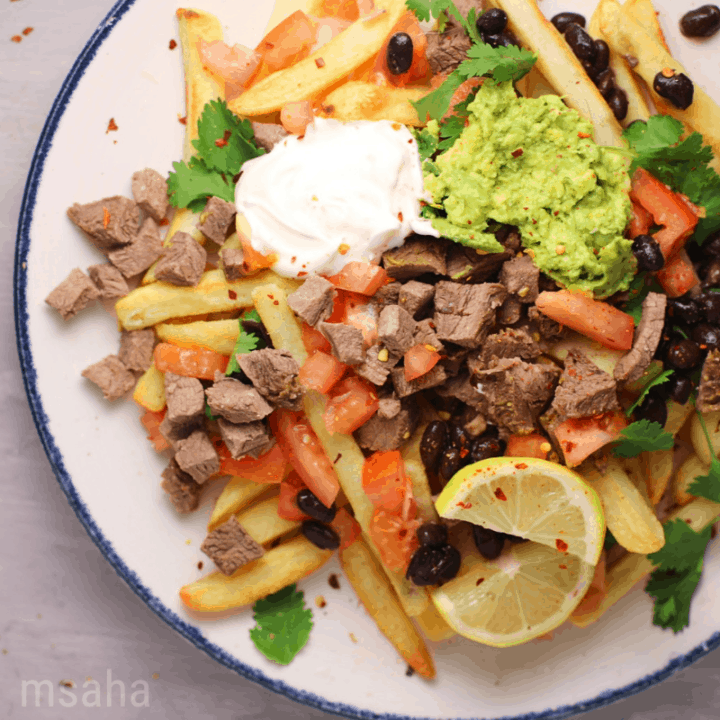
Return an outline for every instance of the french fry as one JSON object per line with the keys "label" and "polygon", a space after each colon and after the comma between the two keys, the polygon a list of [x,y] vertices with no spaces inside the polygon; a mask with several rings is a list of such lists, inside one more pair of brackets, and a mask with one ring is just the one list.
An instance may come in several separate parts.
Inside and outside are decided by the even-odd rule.
{"label": "french fry", "polygon": [[705,464],[698,456],[694,454],[687,458],[679,467],[676,474],[674,492],[674,499],[676,504],[682,506],[686,505],[696,497],[689,493],[689,487],[698,476],[703,475],[707,475],[709,470],[709,464]]}
{"label": "french fry", "polygon": [[539,56],[536,65],[539,71],[548,80],[559,95],[563,96],[567,104],[593,123],[595,130],[595,141],[601,145],[623,147],[622,130],[609,107],[564,39],[539,9],[535,0],[491,0],[490,5],[503,9],[508,15],[511,29],[525,47],[535,52]]}
{"label": "french fry", "polygon": [[667,402],[668,418],[663,429],[675,437],[683,427],[694,410],[693,403],[688,402],[683,406],[671,400]]}
{"label": "french fry", "polygon": [[278,507],[279,497],[275,495],[254,503],[244,510],[236,514],[237,520],[257,543],[263,545],[270,542],[299,528],[302,523],[283,518],[278,515]]}
{"label": "french fry", "polygon": [[348,547],[340,551],[340,560],[343,571],[363,604],[383,634],[393,645],[404,660],[421,676],[430,679],[436,677],[434,663],[422,638],[404,612],[379,562],[365,540],[361,537]]}
{"label": "french fry", "polygon": [[[628,110],[625,119],[620,123],[626,127],[636,120],[646,121],[651,113],[640,82],[630,69],[625,59],[616,53],[610,52],[610,67],[615,75],[615,82],[618,87],[625,91],[628,99]],[[590,20],[588,30],[592,37],[599,39],[605,39],[600,27],[600,18],[601,6],[605,0],[601,0]]]}
{"label": "french fry", "polygon": [[158,370],[153,363],[138,380],[133,395],[133,400],[146,409],[155,412],[159,412],[165,408],[166,404],[164,381],[164,374]]}
{"label": "french fry", "polygon": [[376,0],[376,9],[384,12],[358,20],[313,54],[289,67],[272,74],[229,103],[230,110],[242,117],[255,117],[278,111],[289,102],[302,101],[316,98],[343,80],[354,70],[377,54],[394,26],[407,10],[404,0]]}
{"label": "french fry", "polygon": [[418,509],[418,516],[425,522],[438,522],[439,518],[432,499],[428,478],[420,454],[420,445],[426,424],[422,424],[416,431],[410,440],[402,446],[401,453],[405,467],[406,474],[411,480],[413,493]]}
{"label": "french fry", "polygon": [[670,450],[660,450],[643,453],[642,458],[645,470],[645,477],[648,495],[651,503],[654,507],[660,501],[666,490],[673,473],[674,452],[671,448]]}
{"label": "french fry", "polygon": [[258,600],[276,592],[290,584],[297,582],[319,569],[331,558],[332,552],[320,549],[304,537],[300,535],[266,552],[263,557],[239,569],[231,577],[218,572],[214,572],[193,583],[183,586],[180,591],[180,599],[190,609],[203,612],[217,612],[252,604]]}
{"label": "french fry", "polygon": [[516,83],[517,88],[523,97],[530,98],[538,98],[544,95],[555,94],[554,90],[549,82],[534,65],[527,74]]}
{"label": "french fry", "polygon": [[236,318],[227,320],[199,321],[182,324],[159,323],[155,328],[157,335],[162,341],[183,347],[203,347],[225,355],[230,355],[234,349],[241,326]]}
{"label": "french fry", "polygon": [[[655,568],[645,555],[630,553],[611,565],[607,572],[606,581],[606,596],[595,610],[582,617],[572,616],[571,620],[576,626],[584,628],[588,626],[599,619],[637,584],[646,578]],[[679,519],[687,522],[693,530],[699,532],[714,522],[720,514],[720,505],[699,497],[671,514],[670,519]]]}
{"label": "french fry", "polygon": [[234,514],[240,512],[260,496],[272,492],[277,492],[278,488],[276,485],[265,485],[237,476],[232,476],[216,501],[208,526],[209,532],[225,522]]}
{"label": "french fry", "polygon": [[617,459],[610,459],[606,472],[602,474],[596,470],[588,467],[583,469],[584,476],[599,495],[603,505],[607,526],[621,545],[631,552],[642,553],[652,553],[662,548],[664,544],[664,533],[661,525],[655,516],[654,511],[646,497],[646,493],[638,490]]}
{"label": "french fry", "polygon": [[[690,435],[692,444],[696,454],[705,465],[710,465],[712,458],[711,451],[701,423],[699,414],[695,413],[692,418],[690,425]],[[708,431],[712,447],[712,453],[717,457],[720,453],[720,412],[705,413],[702,416]]]}
{"label": "french fry", "polygon": [[227,282],[222,270],[212,270],[204,273],[198,285],[194,287],[185,287],[159,282],[137,288],[117,302],[115,308],[122,327],[127,330],[140,329],[161,323],[171,318],[198,315],[204,313],[246,308],[252,306],[252,291],[259,286],[271,283],[284,288],[292,288],[296,286],[293,282],[278,276],[270,270],[232,282]]}
{"label": "french fry", "polygon": [[454,637],[456,633],[447,623],[437,610],[434,603],[430,603],[427,609],[420,615],[414,618],[420,629],[427,639],[431,641],[438,642]]}
{"label": "french fry", "polygon": [[281,348],[289,351],[301,367],[307,358],[307,352],[303,343],[301,329],[287,303],[288,292],[281,288],[277,288],[272,284],[267,284],[255,288],[252,292],[253,303],[265,326],[276,348]]}
{"label": "french fry", "polygon": [[430,92],[430,88],[407,88],[381,87],[372,83],[360,81],[352,81],[344,84],[332,92],[323,100],[321,108],[323,117],[333,118],[345,122],[363,120],[377,121],[386,120],[414,126],[423,125],[410,101],[417,101]]}

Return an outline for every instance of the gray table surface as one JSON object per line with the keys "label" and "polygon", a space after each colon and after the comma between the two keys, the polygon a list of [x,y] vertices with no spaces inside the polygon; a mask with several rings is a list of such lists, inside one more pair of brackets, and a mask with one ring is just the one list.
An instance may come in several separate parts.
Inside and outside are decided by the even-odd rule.
{"label": "gray table surface", "polygon": [[[15,233],[25,179],[44,119],[65,76],[87,39],[112,5],[111,0],[0,0],[0,226],[2,270],[0,274],[0,333],[7,341],[0,346],[0,396],[4,408],[0,414],[0,454],[4,466],[0,504],[0,716],[16,718],[107,718],[113,720],[136,718],[194,718],[283,720],[295,717],[330,718],[326,713],[307,708],[253,684],[216,663],[165,625],[131,592],[92,543],[66,501],[41,447],[28,407],[15,348],[12,309],[12,270]],[[610,707],[584,714],[582,720],[708,720],[720,717],[720,654],[716,651],[659,686]],[[129,690],[124,707],[119,707],[119,694],[110,709],[102,699],[103,710],[83,706],[78,688],[89,677],[99,680],[104,693],[108,671]],[[54,707],[22,707],[22,680],[50,680],[55,689]],[[131,707],[130,685],[145,680],[149,689],[149,707]],[[70,679],[75,685],[78,703],[69,709],[61,707],[58,682]],[[30,27],[35,28],[17,44],[10,39]]]}

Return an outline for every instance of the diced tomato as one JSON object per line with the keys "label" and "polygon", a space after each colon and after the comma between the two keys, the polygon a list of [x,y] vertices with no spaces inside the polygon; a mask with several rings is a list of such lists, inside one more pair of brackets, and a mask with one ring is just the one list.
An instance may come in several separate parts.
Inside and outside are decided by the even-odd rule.
{"label": "diced tomato", "polygon": [[154,350],[154,360],[156,368],[163,373],[169,372],[183,376],[209,380],[214,380],[216,372],[225,373],[229,361],[229,357],[208,349],[200,347],[191,347],[185,348],[169,343],[159,343]]}
{"label": "diced tomato", "polygon": [[633,202],[633,217],[628,228],[629,237],[632,239],[640,235],[648,233],[653,224],[653,219],[651,214],[641,205],[639,203]]}
{"label": "diced tomato", "polygon": [[333,390],[332,395],[323,414],[323,418],[328,432],[348,434],[357,429],[373,416],[379,407],[378,397],[374,388],[356,376],[350,376],[337,383]]}
{"label": "diced tomato", "polygon": [[536,305],[541,312],[557,322],[570,328],[610,348],[621,350],[630,350],[633,343],[634,321],[631,316],[604,302],[595,300],[580,293],[563,290],[554,292],[543,291],[537,298]]}
{"label": "diced tomato", "polygon": [[405,572],[415,551],[419,548],[419,542],[415,532],[422,522],[415,518],[406,518],[402,514],[392,513],[380,508],[376,508],[370,523],[368,534],[381,556],[383,563],[391,570],[401,573]]}
{"label": "diced tomato", "polygon": [[323,504],[329,507],[333,504],[340,488],[339,482],[335,471],[310,423],[304,415],[286,410],[278,410],[271,415],[269,419],[278,443],[287,459],[309,488]]}
{"label": "diced tomato", "polygon": [[693,265],[684,248],[674,256],[665,262],[665,266],[658,272],[656,276],[663,289],[669,297],[673,298],[682,296],[694,287],[698,285],[700,281]]}
{"label": "diced tomato", "polygon": [[277,256],[274,252],[266,256],[254,249],[248,239],[240,234],[240,239],[243,256],[242,268],[245,275],[251,275],[258,272],[263,269],[269,268],[277,262]]}
{"label": "diced tomato", "polygon": [[201,62],[211,72],[222,78],[226,83],[242,87],[252,81],[260,66],[262,58],[259,53],[237,44],[232,47],[220,40],[208,42],[201,38],[198,45]]}
{"label": "diced tomato", "polygon": [[570,467],[574,467],[580,464],[591,454],[605,445],[617,439],[620,433],[627,425],[627,420],[623,412],[617,411],[593,417],[568,419],[559,425],[555,430],[555,435],[562,450],[566,464]]}
{"label": "diced tomato", "polygon": [[379,451],[366,458],[363,466],[362,479],[363,489],[375,507],[382,508],[390,512],[400,512],[407,496],[412,494],[410,484],[405,472],[403,458],[398,450],[383,452]]}
{"label": "diced tomato", "polygon": [[508,439],[505,455],[508,457],[523,457],[536,458],[546,460],[551,449],[551,445],[546,438],[538,433],[534,433],[529,435],[511,435]]}
{"label": "diced tomato", "polygon": [[322,393],[326,395],[342,377],[349,367],[342,363],[330,354],[320,351],[316,351],[309,357],[300,369],[299,380],[305,387]]}
{"label": "diced tomato", "polygon": [[339,550],[344,550],[355,542],[361,535],[361,527],[345,508],[339,508],[335,517],[330,526],[337,532],[340,539],[340,543]]}
{"label": "diced tomato", "polygon": [[298,508],[296,501],[297,494],[302,490],[308,488],[296,471],[292,471],[280,484],[279,500],[278,505],[278,516],[288,520],[301,521],[311,519]]}
{"label": "diced tomato", "polygon": [[147,440],[150,440],[157,452],[161,452],[169,448],[170,444],[160,432],[159,427],[164,418],[166,413],[166,408],[158,412],[147,410],[141,417],[141,421],[148,432]]}
{"label": "diced tomato", "polygon": [[[375,71],[381,73],[389,84],[400,87],[404,87],[410,83],[424,79],[428,76],[430,69],[427,57],[427,38],[413,13],[409,12],[402,16],[390,33],[386,41],[377,56]],[[387,59],[387,50],[390,39],[398,32],[403,32],[409,35],[413,44],[413,59],[408,71],[400,75],[393,75],[388,68]]]}
{"label": "diced tomato", "polygon": [[331,346],[328,340],[317,330],[308,324],[303,322],[301,325],[302,340],[306,350],[310,356],[317,351],[328,353],[331,353]]}
{"label": "diced tomato", "polygon": [[225,443],[219,438],[214,438],[213,443],[220,459],[220,469],[219,474],[228,474],[241,477],[262,484],[276,484],[281,482],[287,475],[290,470],[290,466],[280,447],[276,444],[268,451],[257,458],[246,456],[239,459],[233,459]]}
{"label": "diced tomato", "polygon": [[343,290],[368,296],[374,295],[378,289],[387,283],[389,278],[385,270],[378,265],[356,261],[349,261],[340,272],[327,278],[331,282],[337,287]]}
{"label": "diced tomato", "polygon": [[404,356],[404,366],[405,380],[410,382],[428,373],[440,361],[440,354],[435,348],[427,344],[419,344],[409,349]]}
{"label": "diced tomato", "polygon": [[375,304],[369,301],[365,296],[353,293],[345,292],[347,293],[338,293],[343,295],[343,313],[341,321],[358,329],[363,333],[363,338],[364,346],[368,348],[377,342],[378,336],[378,313]]}
{"label": "diced tomato", "polygon": [[286,18],[266,34],[255,50],[262,56],[263,62],[270,72],[275,72],[291,65],[309,55],[312,47],[316,41],[316,27],[312,20],[302,11],[298,10]]}
{"label": "diced tomato", "polygon": [[296,135],[304,135],[309,125],[313,123],[315,118],[310,101],[296,101],[285,104],[281,110],[280,116],[280,120],[283,127],[287,132]]}
{"label": "diced tomato", "polygon": [[323,0],[323,2],[315,5],[314,12],[318,13],[318,17],[327,18],[335,18],[352,22],[359,18],[359,10],[357,0]]}
{"label": "diced tomato", "polygon": [[672,257],[692,234],[698,222],[698,217],[692,209],[681,197],[660,181],[642,168],[638,168],[633,175],[631,193],[632,200],[640,204],[652,214],[655,223],[664,227],[653,236],[657,241],[666,259]]}
{"label": "diced tomato", "polygon": [[448,111],[442,119],[446,119],[455,114],[455,106],[465,101],[472,92],[482,84],[482,78],[471,78],[464,81],[456,90],[451,98]]}

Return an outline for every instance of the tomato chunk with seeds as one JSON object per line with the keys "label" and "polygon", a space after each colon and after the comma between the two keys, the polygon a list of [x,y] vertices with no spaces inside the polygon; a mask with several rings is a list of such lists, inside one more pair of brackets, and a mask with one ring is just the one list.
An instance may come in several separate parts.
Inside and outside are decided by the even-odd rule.
{"label": "tomato chunk with seeds", "polygon": [[316,351],[309,357],[300,369],[299,380],[304,387],[327,394],[343,376],[349,367],[330,354],[320,351]]}
{"label": "tomato chunk with seeds", "polygon": [[367,383],[355,376],[350,376],[337,383],[333,389],[332,395],[327,404],[323,417],[327,430],[331,433],[337,433],[348,434],[357,429],[373,416],[379,407],[379,403],[376,391]]}
{"label": "tomato chunk with seeds", "polygon": [[389,278],[385,270],[378,265],[356,261],[349,261],[340,272],[327,278],[331,282],[337,287],[343,290],[368,296],[374,295],[378,289],[386,284]]}
{"label": "tomato chunk with seeds", "polygon": [[627,425],[627,420],[622,410],[593,417],[568,419],[559,425],[555,430],[555,435],[563,453],[566,464],[570,467],[574,467],[580,464],[595,451],[611,442],[617,440],[621,432]]}
{"label": "tomato chunk with seeds", "polygon": [[280,484],[280,488],[278,506],[278,516],[288,520],[301,521],[309,519],[309,516],[302,512],[297,505],[296,499],[299,492],[307,487],[296,471],[292,471]]}
{"label": "tomato chunk with seeds", "polygon": [[400,452],[396,450],[390,451],[379,451],[365,459],[362,475],[362,483],[364,491],[375,507],[382,508],[391,512],[400,512],[407,496],[411,495],[410,484],[405,472],[403,459]]}
{"label": "tomato chunk with seeds", "polygon": [[154,350],[154,360],[156,368],[163,373],[169,372],[183,376],[209,380],[214,380],[216,372],[225,373],[229,361],[229,357],[202,347],[190,347],[186,348],[168,343],[159,343]]}
{"label": "tomato chunk with seeds", "polygon": [[385,566],[391,570],[400,573],[405,573],[413,555],[420,545],[415,532],[422,523],[416,517],[405,517],[401,514],[390,512],[381,508],[375,508],[369,527],[369,534],[371,539],[378,551]]}
{"label": "tomato chunk with seeds", "polygon": [[633,216],[629,226],[628,227],[628,233],[630,238],[633,239],[639,235],[648,234],[653,224],[653,219],[651,214],[641,205],[639,203],[633,202]]}
{"label": "tomato chunk with seeds", "polygon": [[695,286],[699,285],[700,281],[692,262],[684,249],[665,262],[665,266],[658,272],[656,276],[663,289],[669,297],[673,298],[682,296]]}
{"label": "tomato chunk with seeds", "polygon": [[157,412],[147,410],[141,417],[141,421],[148,432],[147,438],[152,443],[154,448],[158,453],[170,448],[170,444],[160,432],[159,427],[165,417],[166,409],[161,410],[163,411]]}
{"label": "tomato chunk with seeds", "polygon": [[508,439],[505,455],[508,457],[521,457],[536,458],[545,460],[552,448],[548,440],[544,436],[537,433],[523,436],[519,435],[511,435]]}
{"label": "tomato chunk with seeds", "polygon": [[419,344],[409,349],[404,356],[404,368],[405,380],[409,382],[423,376],[431,370],[440,361],[440,354],[435,348],[427,344]]}
{"label": "tomato chunk with seeds", "polygon": [[319,351],[327,353],[331,353],[331,346],[328,340],[317,330],[308,324],[303,322],[301,326],[302,341],[308,354],[311,355],[315,352]]}
{"label": "tomato chunk with seeds", "polygon": [[241,477],[245,479],[264,484],[271,484],[280,483],[287,475],[291,468],[280,447],[276,444],[269,450],[257,458],[246,456],[239,459],[233,459],[226,445],[220,438],[216,438],[213,443],[220,459],[220,474],[228,474]]}
{"label": "tomato chunk with seeds", "polygon": [[339,551],[345,549],[351,545],[361,536],[362,530],[358,523],[345,508],[339,508],[334,519],[330,525],[337,533],[340,539]]}

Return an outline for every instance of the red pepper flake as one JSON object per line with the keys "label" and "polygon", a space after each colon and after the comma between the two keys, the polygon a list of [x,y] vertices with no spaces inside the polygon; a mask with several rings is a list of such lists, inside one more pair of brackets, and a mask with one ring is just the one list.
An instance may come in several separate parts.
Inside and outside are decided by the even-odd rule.
{"label": "red pepper flake", "polygon": [[472,503],[466,503],[463,501],[457,502],[457,506],[462,508],[463,509],[468,509],[472,508]]}
{"label": "red pepper flake", "polygon": [[235,300],[237,299],[237,292],[231,289],[228,290],[228,295],[230,299]]}
{"label": "red pepper flake", "polygon": [[223,138],[215,140],[215,145],[220,148],[226,147],[228,145],[228,141],[231,136],[231,130],[225,130]]}
{"label": "red pepper flake", "polygon": [[537,220],[536,219],[532,219],[533,226],[534,225],[538,224],[537,223]]}
{"label": "red pepper flake", "polygon": [[566,570],[568,569],[567,565],[563,564],[560,564],[559,567],[561,569]]}
{"label": "red pepper flake", "polygon": [[563,449],[566,454],[570,452],[575,448],[576,445],[577,444],[571,441],[566,441],[562,443]]}
{"label": "red pepper flake", "polygon": [[111,131],[117,131],[118,127],[114,119],[115,118],[111,118],[109,122],[107,127],[106,134],[107,134]]}
{"label": "red pepper flake", "polygon": [[291,259],[291,264],[296,262],[297,258],[297,256],[293,256]]}
{"label": "red pepper flake", "polygon": [[279,306],[279,301],[275,300],[274,302],[273,300],[273,305],[278,306]]}
{"label": "red pepper flake", "polygon": [[562,552],[567,552],[568,548],[569,547],[567,543],[561,539],[556,539],[555,544],[557,549]]}
{"label": "red pepper flake", "polygon": [[402,223],[404,218],[403,214],[400,210],[397,215],[399,221]]}
{"label": "red pepper flake", "polygon": [[22,36],[20,35],[15,35],[11,37],[11,41],[18,43],[20,43],[22,40]]}
{"label": "red pepper flake", "polygon": [[556,216],[558,216],[559,215],[559,211],[555,211],[554,214]]}
{"label": "red pepper flake", "polygon": [[518,158],[523,155],[523,150],[520,148],[512,152],[513,159],[514,158]]}
{"label": "red pepper flake", "polygon": [[503,501],[507,501],[507,498],[501,488],[497,488],[494,492],[495,497],[500,500]]}
{"label": "red pepper flake", "polygon": [[303,277],[307,275],[308,273],[304,271],[300,271],[299,273],[298,271],[298,277]]}
{"label": "red pepper flake", "polygon": [[169,48],[170,50],[174,50],[177,46],[177,42],[173,39],[172,38],[169,42]]}
{"label": "red pepper flake", "polygon": [[578,132],[578,137],[582,139],[586,139],[591,137],[590,133]]}
{"label": "red pepper flake", "polygon": [[178,120],[180,123],[181,124],[186,125],[187,123],[187,117],[178,115]]}
{"label": "red pepper flake", "polygon": [[27,36],[33,32],[34,28],[29,26],[30,27],[26,27],[22,32],[23,35]]}
{"label": "red pepper flake", "polygon": [[270,294],[268,294],[267,297],[272,300],[274,299],[274,295]]}
{"label": "red pepper flake", "polygon": [[337,575],[333,573],[329,576],[328,581],[330,587],[337,590],[340,589],[340,585],[339,580]]}
{"label": "red pepper flake", "polygon": [[[460,456],[464,459],[469,453],[469,450],[466,448],[462,448],[460,452]],[[428,349],[433,352],[437,352],[437,350],[433,347],[425,344],[425,348]]]}
{"label": "red pepper flake", "polygon": [[103,206],[103,228],[106,229],[109,225],[111,217],[110,213],[109,212],[106,207]]}
{"label": "red pepper flake", "polygon": [[515,465],[515,468],[518,469],[522,470],[527,468],[529,466],[525,463],[519,463]]}
{"label": "red pepper flake", "polygon": [[326,64],[323,58],[316,58],[315,61],[316,67],[319,69],[324,68]]}
{"label": "red pepper flake", "polygon": [[203,566],[203,561],[199,561],[197,564],[197,566],[198,570],[202,570],[204,565]]}
{"label": "red pepper flake", "polygon": [[169,225],[170,221],[169,218],[166,217],[161,220],[159,224],[161,226],[165,226]]}
{"label": "red pepper flake", "polygon": [[476,582],[476,586],[478,586],[482,583],[484,582],[485,578],[479,578]]}

